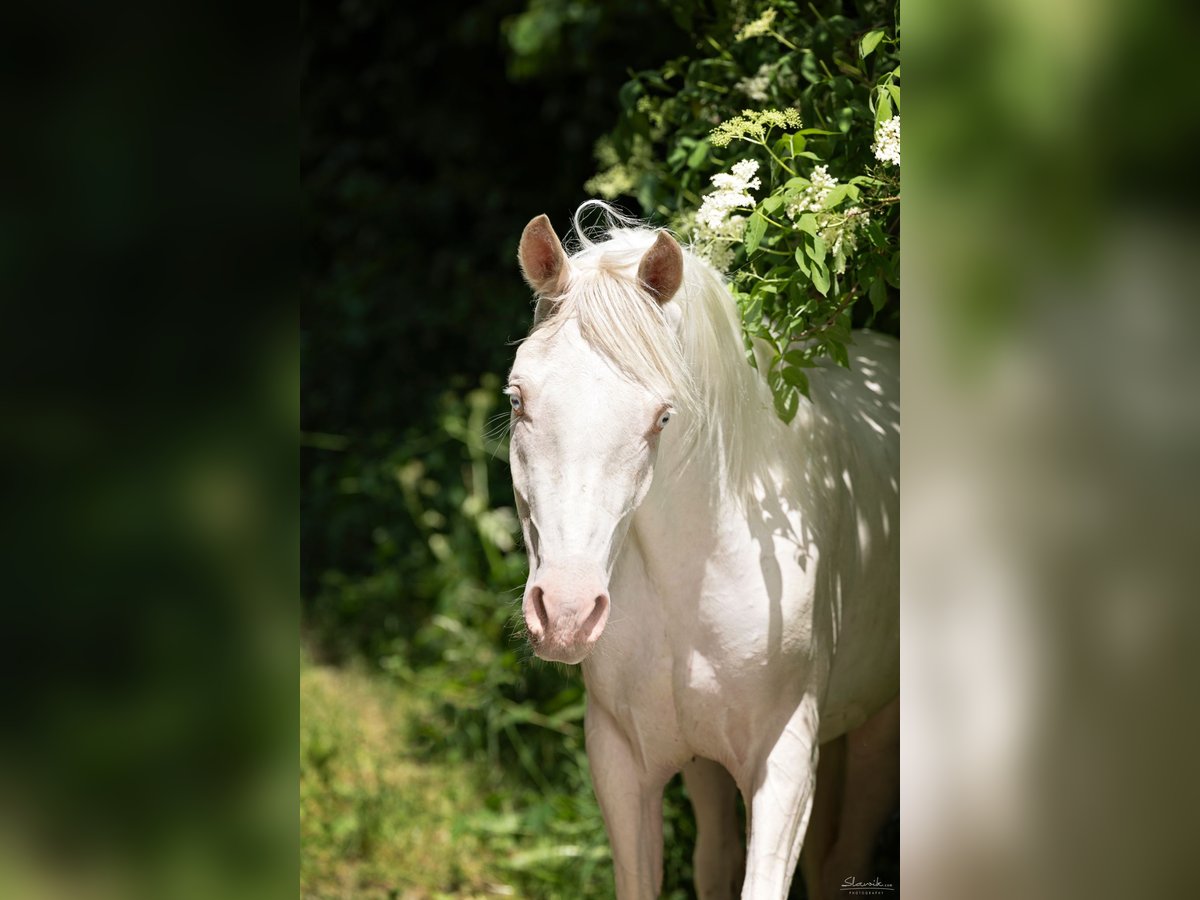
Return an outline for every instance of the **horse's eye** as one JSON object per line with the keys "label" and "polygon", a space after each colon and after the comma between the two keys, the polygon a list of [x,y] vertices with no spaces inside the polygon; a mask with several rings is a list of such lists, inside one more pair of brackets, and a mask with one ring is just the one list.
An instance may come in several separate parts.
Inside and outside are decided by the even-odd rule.
{"label": "horse's eye", "polygon": [[515,390],[508,393],[512,409],[517,415],[521,415],[523,411],[523,403],[519,394]]}
{"label": "horse's eye", "polygon": [[670,420],[671,416],[670,412],[664,412],[658,420],[657,425],[658,429],[661,430],[666,427],[666,426]]}

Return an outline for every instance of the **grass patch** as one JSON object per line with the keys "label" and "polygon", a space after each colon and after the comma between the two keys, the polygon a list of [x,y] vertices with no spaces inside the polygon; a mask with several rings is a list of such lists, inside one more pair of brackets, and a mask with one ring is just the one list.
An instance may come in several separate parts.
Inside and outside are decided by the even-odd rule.
{"label": "grass patch", "polygon": [[521,777],[490,765],[486,757],[468,761],[412,738],[439,719],[421,692],[382,673],[306,665],[301,674],[301,896],[307,898],[402,898],[406,900],[447,897],[612,897],[611,862],[601,820],[583,772],[576,773],[575,784],[555,784],[551,790],[527,788]]}

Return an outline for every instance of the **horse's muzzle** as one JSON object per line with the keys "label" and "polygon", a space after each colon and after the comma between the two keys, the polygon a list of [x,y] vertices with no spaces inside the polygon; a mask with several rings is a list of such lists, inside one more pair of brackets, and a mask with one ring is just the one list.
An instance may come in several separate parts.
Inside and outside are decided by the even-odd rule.
{"label": "horse's muzzle", "polygon": [[592,650],[604,629],[610,609],[606,580],[600,571],[589,567],[572,566],[555,569],[545,569],[527,586],[523,603],[523,613],[530,642],[537,656],[547,660],[574,664],[582,661]]}

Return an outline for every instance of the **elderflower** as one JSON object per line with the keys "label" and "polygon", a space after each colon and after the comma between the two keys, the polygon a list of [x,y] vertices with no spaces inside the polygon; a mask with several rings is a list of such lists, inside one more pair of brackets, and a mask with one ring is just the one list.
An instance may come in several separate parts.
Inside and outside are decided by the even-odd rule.
{"label": "elderflower", "polygon": [[768,89],[770,85],[773,68],[770,64],[764,63],[759,68],[756,74],[742,79],[736,83],[735,88],[743,93],[752,100],[763,102],[769,100]]}
{"label": "elderflower", "polygon": [[736,42],[741,42],[770,33],[777,13],[774,8],[769,8],[757,19],[749,23],[738,32],[735,37]]}
{"label": "elderflower", "polygon": [[809,179],[809,185],[789,198],[785,210],[790,219],[795,223],[803,214],[812,214],[815,218],[816,232],[825,243],[832,258],[832,270],[839,275],[845,272],[847,258],[857,250],[858,237],[870,220],[869,213],[857,206],[841,211],[824,209],[831,192],[840,185],[838,179],[828,173],[828,167],[823,165],[814,168]]}
{"label": "elderflower", "polygon": [[897,114],[887,121],[879,125],[875,134],[875,139],[872,150],[876,158],[882,162],[900,166],[900,118]]}
{"label": "elderflower", "polygon": [[664,127],[665,123],[665,115],[662,110],[662,104],[658,99],[648,96],[643,96],[638,99],[636,106],[637,111],[646,115],[653,128],[660,129]]}
{"label": "elderflower", "polygon": [[734,165],[729,173],[719,173],[712,176],[711,183],[719,189],[704,197],[696,218],[699,224],[711,231],[716,232],[723,228],[731,211],[738,208],[754,206],[755,201],[749,191],[761,187],[761,180],[755,176],[759,164],[754,160],[744,160]]}
{"label": "elderflower", "polygon": [[716,190],[706,195],[695,217],[694,235],[697,248],[717,269],[725,270],[731,264],[734,254],[733,245],[743,240],[747,222],[747,216],[734,214],[735,210],[755,206],[755,200],[749,191],[761,188],[761,180],[756,174],[760,164],[753,159],[736,162],[729,173],[717,173],[710,179]]}
{"label": "elderflower", "polygon": [[810,185],[801,192],[792,197],[788,203],[786,209],[787,214],[793,221],[802,214],[807,212],[818,213],[822,211],[824,202],[831,192],[838,184],[838,179],[828,174],[828,167],[823,165],[814,168],[810,180]]}
{"label": "elderflower", "polygon": [[584,189],[591,194],[609,200],[631,193],[635,188],[639,178],[652,164],[651,145],[642,137],[636,134],[632,144],[630,156],[626,162],[622,162],[616,149],[609,138],[601,138],[597,143],[594,150],[595,156],[602,169],[584,184]]}
{"label": "elderflower", "polygon": [[858,235],[866,227],[870,220],[869,213],[856,205],[840,214],[829,214],[821,220],[822,227],[820,233],[822,239],[826,244],[833,259],[833,271],[837,274],[843,274],[846,267],[846,259],[856,251],[858,244]]}
{"label": "elderflower", "polygon": [[771,128],[798,128],[801,124],[799,113],[795,108],[788,108],[784,110],[772,109],[757,111],[746,109],[742,113],[718,125],[710,134],[712,146],[721,147],[727,146],[733,139],[746,139],[761,142],[765,139],[766,131]]}

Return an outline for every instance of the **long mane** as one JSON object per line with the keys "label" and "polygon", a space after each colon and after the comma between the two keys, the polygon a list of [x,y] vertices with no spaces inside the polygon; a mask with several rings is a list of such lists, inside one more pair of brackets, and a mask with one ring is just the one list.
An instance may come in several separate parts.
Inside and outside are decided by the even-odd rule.
{"label": "long mane", "polygon": [[[769,391],[760,373],[747,361],[736,305],[720,273],[685,247],[683,284],[671,303],[662,308],[637,284],[637,265],[660,231],[646,227],[599,201],[588,201],[574,215],[576,249],[570,254],[569,281],[548,315],[535,325],[535,331],[574,318],[585,340],[607,357],[625,376],[673,401],[683,415],[687,450],[714,452],[726,477],[725,488],[741,493],[749,489],[767,458],[770,440],[764,430],[781,424],[772,411]],[[582,225],[583,215],[594,210],[601,212],[602,225],[590,230]]]}

